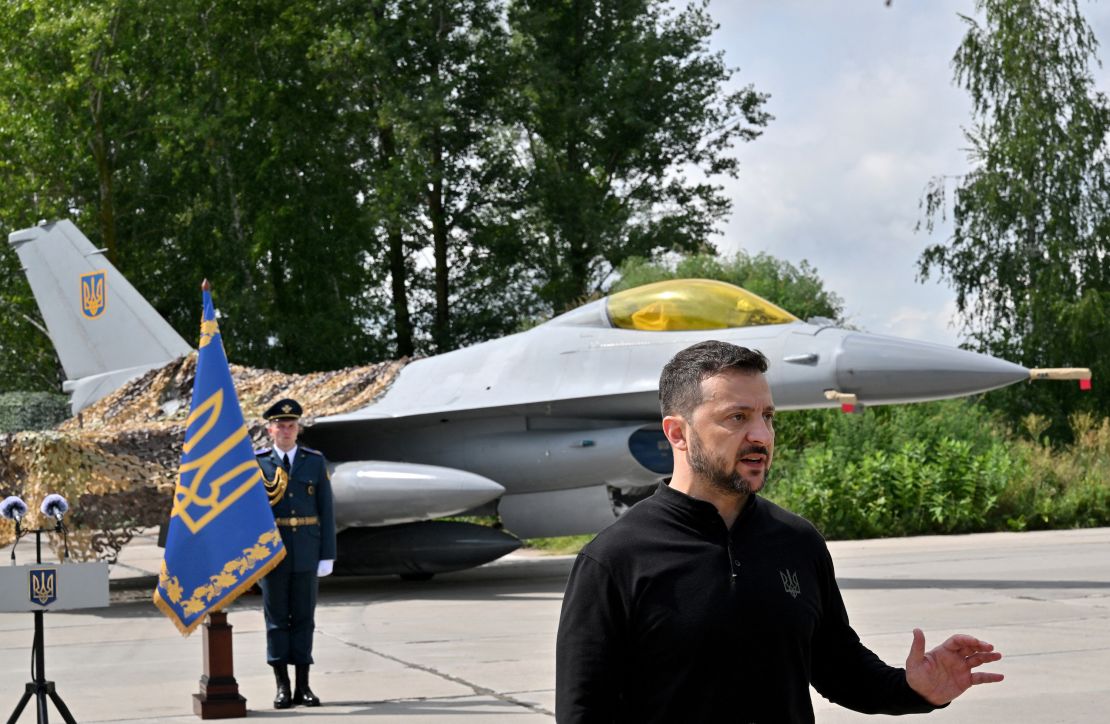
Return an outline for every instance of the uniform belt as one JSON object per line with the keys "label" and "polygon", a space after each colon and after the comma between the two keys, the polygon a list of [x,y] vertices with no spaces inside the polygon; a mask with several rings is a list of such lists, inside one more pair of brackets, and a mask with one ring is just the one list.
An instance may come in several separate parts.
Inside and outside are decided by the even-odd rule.
{"label": "uniform belt", "polygon": [[309,516],[305,517],[274,518],[276,525],[284,527],[293,527],[319,524],[319,520],[317,516]]}

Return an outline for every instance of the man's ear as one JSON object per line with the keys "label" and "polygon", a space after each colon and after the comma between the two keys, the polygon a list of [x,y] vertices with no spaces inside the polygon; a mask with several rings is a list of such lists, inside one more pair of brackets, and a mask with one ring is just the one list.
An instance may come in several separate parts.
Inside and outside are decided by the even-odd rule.
{"label": "man's ear", "polygon": [[680,416],[665,416],[662,421],[662,426],[664,434],[672,446],[676,449],[686,452],[688,448],[686,433],[686,420]]}

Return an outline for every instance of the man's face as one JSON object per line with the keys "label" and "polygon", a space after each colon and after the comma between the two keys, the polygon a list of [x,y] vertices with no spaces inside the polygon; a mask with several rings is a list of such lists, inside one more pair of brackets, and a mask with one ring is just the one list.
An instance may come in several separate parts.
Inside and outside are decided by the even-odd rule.
{"label": "man's face", "polygon": [[296,444],[296,440],[300,429],[299,421],[291,419],[270,420],[267,426],[268,433],[274,445],[280,449],[285,450],[289,450]]}
{"label": "man's face", "polygon": [[722,492],[745,495],[763,489],[772,460],[774,441],[773,415],[774,409],[769,386],[763,374],[730,370],[702,381],[703,401],[693,412],[689,421],[687,459],[693,472],[705,481]]}

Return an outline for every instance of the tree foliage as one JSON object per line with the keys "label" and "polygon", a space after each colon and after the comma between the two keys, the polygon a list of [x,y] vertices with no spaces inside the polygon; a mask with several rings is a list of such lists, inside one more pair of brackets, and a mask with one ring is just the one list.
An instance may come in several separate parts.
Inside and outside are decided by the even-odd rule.
{"label": "tree foliage", "polygon": [[[124,134],[141,124],[142,106],[136,103],[133,117],[121,119],[113,114],[113,99],[126,81],[118,64],[112,62],[115,49],[132,28],[125,22],[119,2],[96,3],[62,0],[56,3],[10,2],[0,16],[0,44],[5,50],[0,66],[0,235],[45,219],[69,216],[93,232],[112,258],[116,253],[112,167],[122,150],[113,148],[108,140],[114,125]],[[0,329],[0,390],[56,390],[62,373],[15,254],[4,243],[0,258],[0,299],[5,311]]]}
{"label": "tree foliage", "polygon": [[51,392],[9,392],[0,394],[0,433],[11,433],[30,430],[41,430],[51,428],[69,417],[70,411],[66,396]]}
{"label": "tree foliage", "polygon": [[[737,171],[732,145],[759,135],[764,96],[752,90],[724,91],[734,72],[706,48],[712,27],[703,2],[677,9],[662,0],[575,0],[556,3],[486,0],[254,0],[238,3],[137,0],[12,0],[0,16],[0,44],[8,50],[0,64],[0,234],[63,216],[72,219],[187,340],[195,335],[199,283],[211,280],[230,358],[241,364],[300,372],[348,366],[387,356],[440,352],[512,331],[528,318],[560,310],[627,258],[673,249],[701,249],[729,204],[711,178]],[[56,388],[59,371],[13,251],[0,244],[0,297],[7,311],[0,324],[0,389]]]}
{"label": "tree foliage", "polygon": [[[739,160],[727,152],[738,141],[754,140],[769,118],[762,106],[767,97],[749,87],[727,93],[723,87],[735,71],[706,48],[714,25],[702,1],[675,12],[671,3],[654,0],[517,0],[510,5],[509,20],[515,31],[520,145],[527,155],[525,198],[533,241],[529,249],[543,298],[558,312],[600,288],[611,271],[632,255],[649,258],[661,250],[707,251],[709,233],[729,209],[729,200],[711,179],[720,175],[736,176]],[[708,180],[695,182],[685,176],[696,171]]]}
{"label": "tree foliage", "polygon": [[326,12],[309,3],[215,4],[190,0],[168,4],[137,0],[43,2],[26,0],[2,25],[3,45],[27,51],[6,56],[0,83],[5,104],[0,110],[0,142],[9,154],[0,191],[0,214],[5,232],[35,223],[40,218],[71,217],[186,339],[194,337],[200,280],[210,278],[223,316],[230,356],[241,363],[299,371],[351,365],[385,349],[361,322],[368,312],[362,302],[368,274],[349,164],[335,130],[335,109],[328,105],[304,60]]}
{"label": "tree foliage", "polygon": [[[1095,393],[1082,396],[1075,387],[1047,386],[1008,389],[991,397],[1016,419],[1036,409],[1053,417],[1055,435],[1067,435],[1067,415],[1077,409],[1107,408],[1110,389],[1096,382],[1110,372],[1110,177],[1106,141],[1110,126],[1110,107],[1104,94],[1095,90],[1090,65],[1096,61],[1097,42],[1074,0],[977,0],[981,21],[966,17],[967,33],[954,58],[955,79],[971,96],[974,120],[965,132],[973,170],[957,180],[952,200],[953,235],[945,242],[928,247],[919,261],[922,278],[935,272],[952,284],[967,332],[976,348],[1033,367],[1091,366],[1096,380]],[[924,197],[925,223],[930,231],[947,210],[947,178],[935,178]]]}
{"label": "tree foliage", "polygon": [[157,150],[147,167],[158,172],[144,186],[144,202],[155,204],[130,248],[136,253],[120,269],[129,276],[160,280],[163,291],[139,290],[169,303],[171,321],[191,339],[196,316],[197,286],[204,275],[212,280],[230,357],[242,363],[299,372],[353,365],[386,349],[362,321],[374,313],[362,292],[376,277],[366,261],[367,245],[361,230],[356,184],[335,109],[321,86],[321,72],[306,61],[336,11],[336,5],[263,1],[241,4],[187,2],[142,6],[154,30],[141,44],[142,64],[136,73],[149,81],[160,111],[151,129]]}
{"label": "tree foliage", "polygon": [[334,106],[343,109],[344,132],[358,178],[366,234],[378,240],[389,275],[388,301],[397,354],[444,350],[509,331],[531,307],[513,275],[521,271],[520,228],[505,211],[517,193],[515,159],[506,140],[505,100],[508,86],[508,35],[498,3],[491,0],[392,0],[370,3],[370,11],[352,2],[315,53],[314,62],[327,71],[327,85]]}

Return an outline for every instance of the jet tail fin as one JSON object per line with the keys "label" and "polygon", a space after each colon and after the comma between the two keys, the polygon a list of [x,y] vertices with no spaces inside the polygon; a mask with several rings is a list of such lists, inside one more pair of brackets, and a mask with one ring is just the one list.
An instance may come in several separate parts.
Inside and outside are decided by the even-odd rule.
{"label": "jet tail fin", "polygon": [[10,233],[9,242],[16,250],[67,378],[63,389],[71,394],[71,406],[74,414],[141,374],[191,352],[192,348],[154,309],[72,222],[62,220]]}

